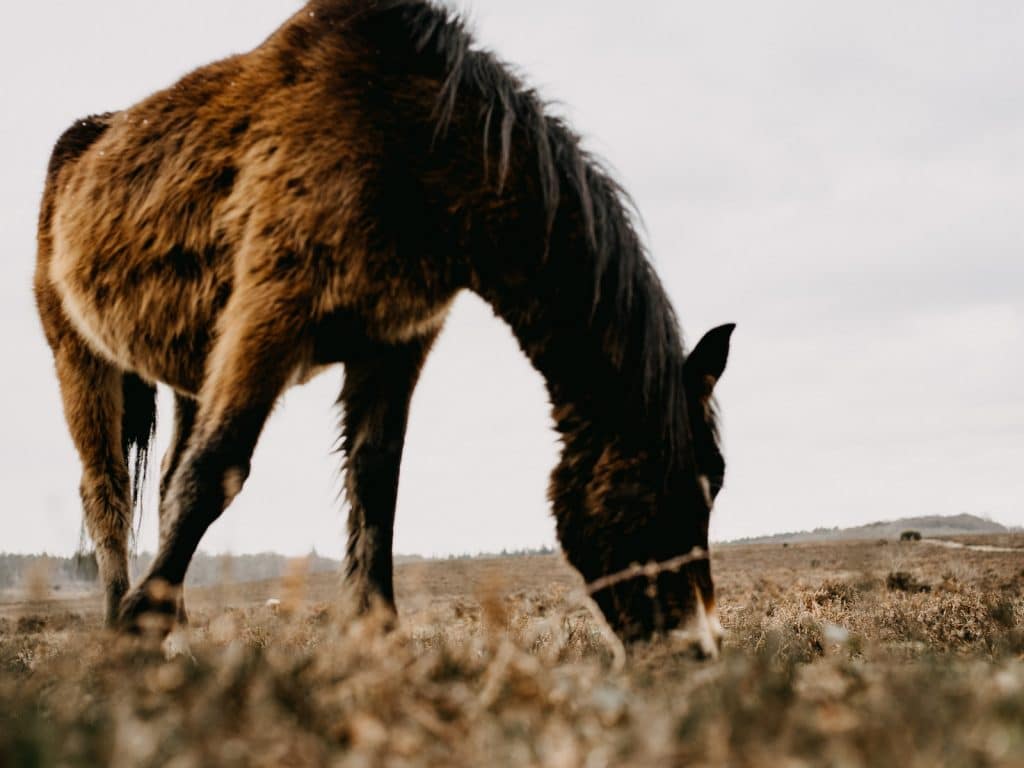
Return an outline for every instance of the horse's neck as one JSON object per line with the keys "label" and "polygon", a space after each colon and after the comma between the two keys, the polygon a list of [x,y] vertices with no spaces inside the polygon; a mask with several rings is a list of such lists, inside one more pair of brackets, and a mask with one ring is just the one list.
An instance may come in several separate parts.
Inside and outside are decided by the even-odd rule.
{"label": "horse's neck", "polygon": [[[659,376],[674,361],[665,359],[668,344],[651,329],[657,322],[670,323],[672,318],[650,317],[662,307],[652,307],[651,291],[660,291],[660,285],[650,286],[633,275],[629,289],[635,293],[628,302],[621,295],[620,254],[608,253],[602,275],[598,276],[592,245],[583,227],[571,228],[575,218],[569,215],[569,222],[556,221],[548,242],[534,241],[534,253],[521,255],[505,248],[495,254],[481,254],[474,260],[488,265],[476,273],[474,289],[484,297],[511,329],[528,358],[545,379],[561,433],[568,435],[583,428],[610,441],[630,430],[639,441],[660,442],[660,435],[641,436],[634,433],[652,425],[652,413],[664,418],[663,408],[650,400],[661,396]],[[671,326],[663,332],[670,337],[675,330]],[[677,351],[681,367],[681,346]]]}

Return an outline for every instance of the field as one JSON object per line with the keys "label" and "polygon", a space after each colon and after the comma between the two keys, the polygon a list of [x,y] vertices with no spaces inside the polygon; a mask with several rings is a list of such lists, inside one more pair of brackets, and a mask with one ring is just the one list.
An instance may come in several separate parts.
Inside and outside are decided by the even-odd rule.
{"label": "field", "polygon": [[38,584],[34,600],[0,603],[0,765],[227,766],[331,765],[604,766],[1024,766],[1024,536],[1005,536],[981,550],[914,543],[867,542],[720,547],[714,554],[722,619],[729,633],[721,661],[699,662],[661,642],[633,648],[623,665],[586,608],[576,575],[555,556],[444,561],[401,566],[397,574],[401,626],[389,633],[377,617],[345,622],[332,607],[337,577],[305,576],[300,565],[283,581],[190,591],[192,626],[160,648],[101,632],[98,599],[47,600]]}

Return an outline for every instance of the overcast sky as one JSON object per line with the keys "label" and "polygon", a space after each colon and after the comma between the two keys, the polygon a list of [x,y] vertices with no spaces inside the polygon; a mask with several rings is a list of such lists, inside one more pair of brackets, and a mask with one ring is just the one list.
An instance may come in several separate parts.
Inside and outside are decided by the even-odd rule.
{"label": "overcast sky", "polygon": [[[599,0],[468,0],[463,3],[481,42],[518,66],[611,164],[638,202],[651,251],[691,345],[713,324],[738,322],[729,368],[719,388],[729,472],[711,524],[714,539],[923,514],[976,513],[1010,524],[1024,524],[1024,50],[1024,5],[1017,0],[824,3],[643,0],[630,6]],[[65,127],[82,115],[126,107],[199,65],[255,46],[301,4],[292,0],[102,0],[33,0],[0,10],[0,306],[4,391],[0,406],[0,457],[4,486],[0,550],[71,552],[79,542],[78,463],[61,416],[56,380],[30,295],[37,208],[50,147]],[[485,304],[468,295],[459,301],[415,396],[398,503],[396,550],[427,554],[527,547],[555,542],[545,494],[556,451],[542,382]],[[344,539],[333,402],[340,387],[340,369],[286,395],[263,435],[245,491],[208,533],[202,548],[211,551],[342,554]],[[155,545],[156,509],[151,497],[141,545]],[[170,425],[170,403],[163,397],[160,453]]]}

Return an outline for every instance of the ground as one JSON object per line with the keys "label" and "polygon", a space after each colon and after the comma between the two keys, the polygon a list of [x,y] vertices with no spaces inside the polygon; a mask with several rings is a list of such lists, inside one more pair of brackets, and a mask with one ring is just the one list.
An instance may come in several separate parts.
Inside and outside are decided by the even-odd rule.
{"label": "ground", "polygon": [[588,611],[577,576],[556,556],[447,561],[404,565],[396,573],[401,625],[390,633],[379,620],[344,621],[332,607],[338,578],[304,575],[300,565],[283,581],[194,590],[189,595],[194,623],[162,648],[109,635],[100,628],[98,598],[0,604],[0,765],[229,766],[325,765],[758,766],[1024,766],[1024,535],[963,542],[988,549],[950,548],[931,543],[866,542],[718,547],[713,556],[723,623],[729,632],[722,660],[703,663],[660,643],[633,648],[621,664]]}

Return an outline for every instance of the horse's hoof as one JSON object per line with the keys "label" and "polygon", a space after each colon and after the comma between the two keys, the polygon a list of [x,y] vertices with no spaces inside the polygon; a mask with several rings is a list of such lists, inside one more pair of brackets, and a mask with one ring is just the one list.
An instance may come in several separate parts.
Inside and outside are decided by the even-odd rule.
{"label": "horse's hoof", "polygon": [[118,623],[118,628],[122,633],[163,638],[172,630],[179,610],[178,591],[164,582],[150,582],[139,586],[122,600]]}

